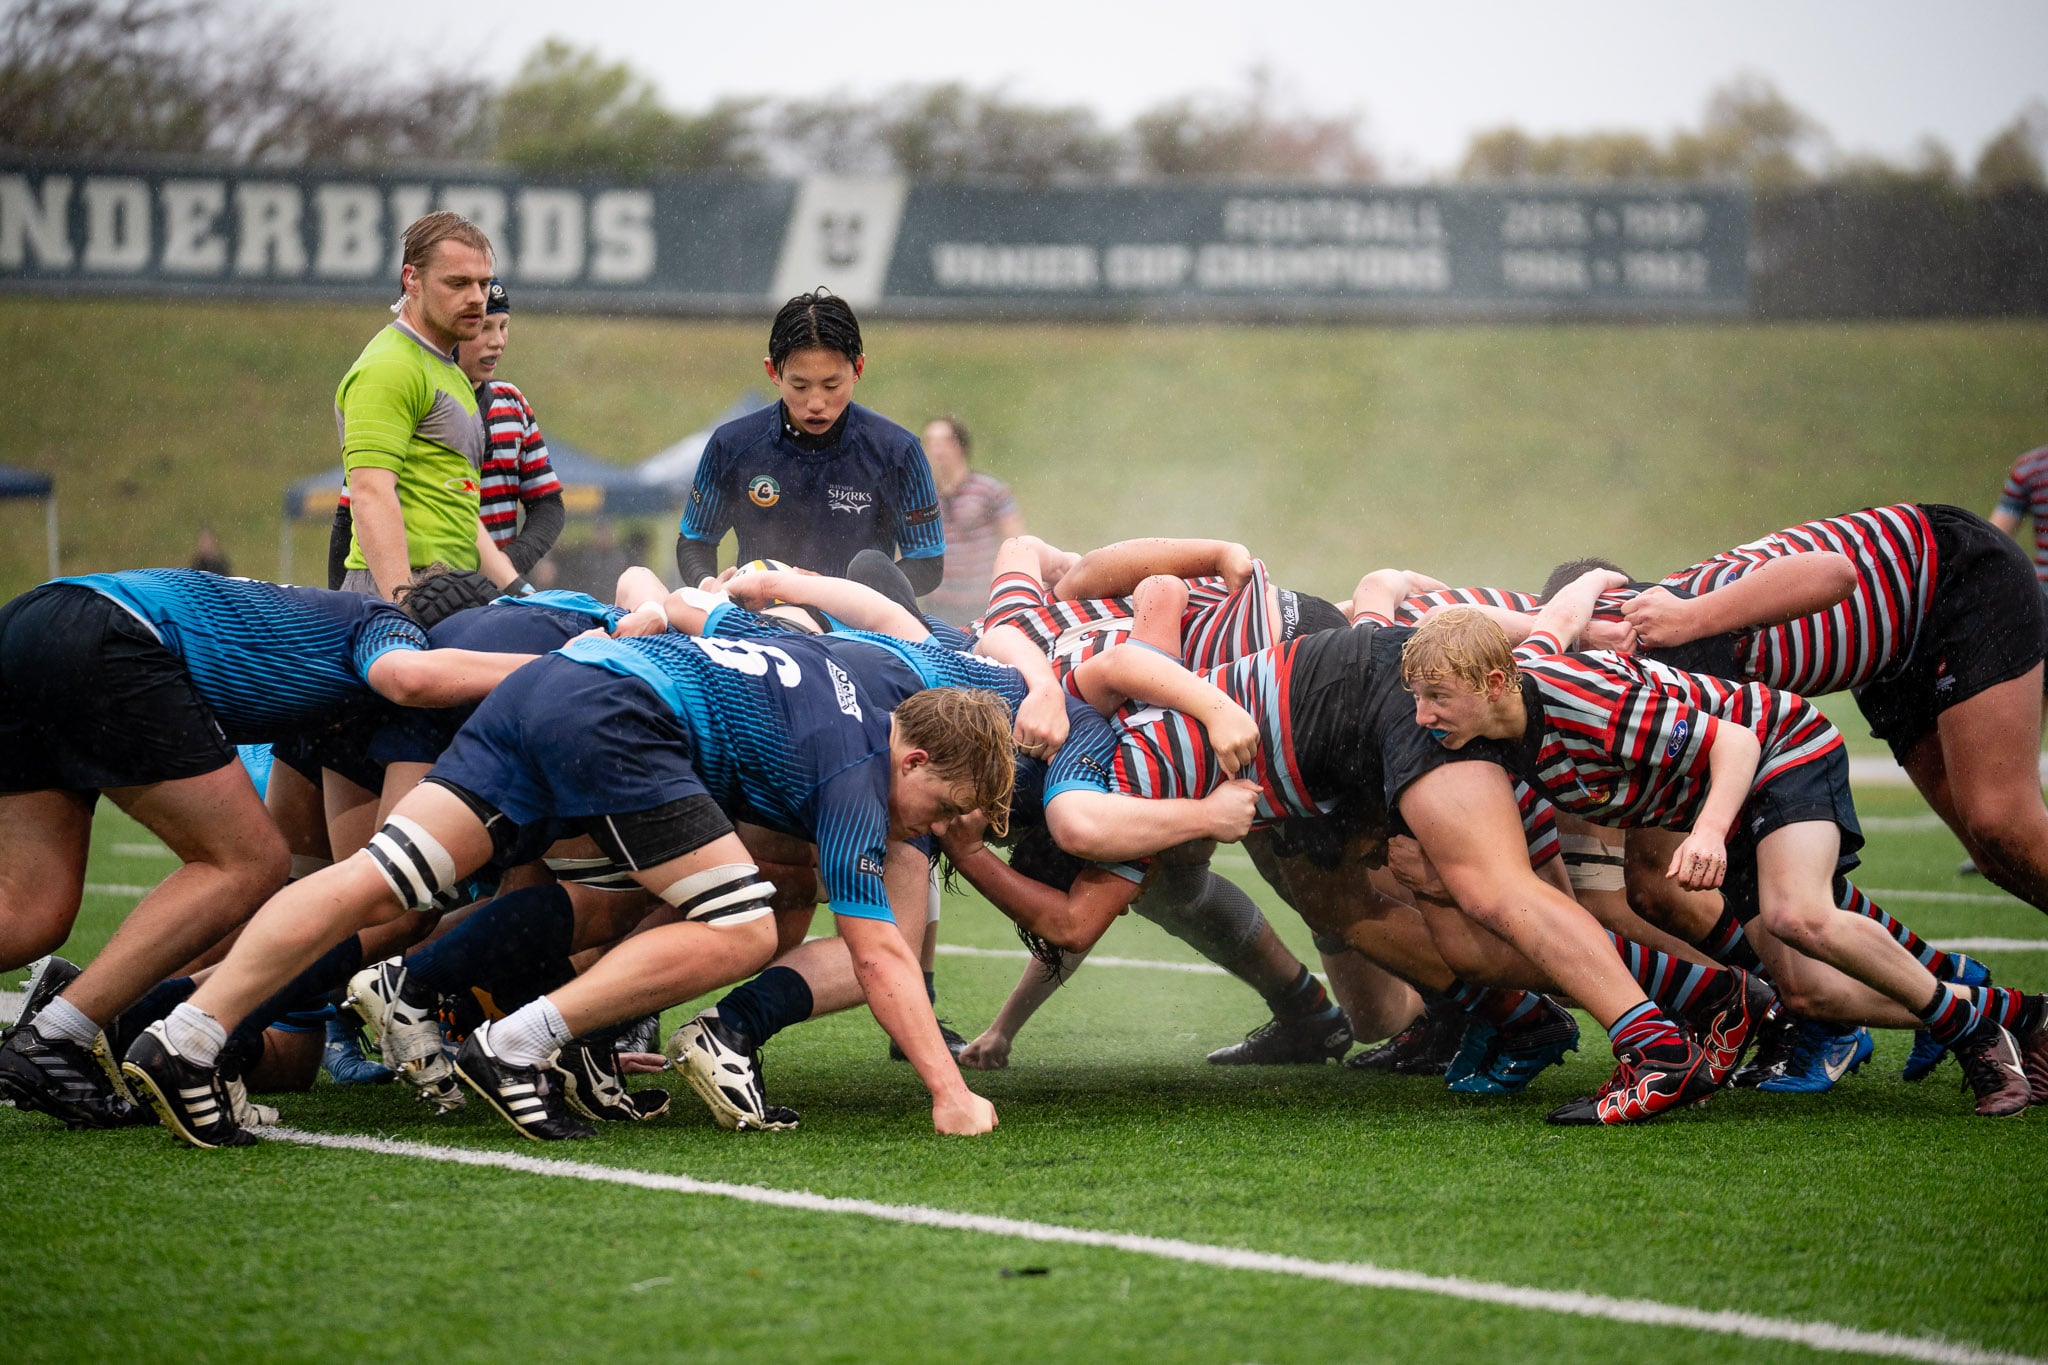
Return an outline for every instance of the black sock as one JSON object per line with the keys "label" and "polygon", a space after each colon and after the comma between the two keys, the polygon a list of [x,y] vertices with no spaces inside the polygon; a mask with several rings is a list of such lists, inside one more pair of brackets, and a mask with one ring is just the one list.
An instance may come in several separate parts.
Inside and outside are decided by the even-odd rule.
{"label": "black sock", "polygon": [[782,1029],[810,1018],[814,1007],[814,999],[808,982],[794,969],[775,965],[727,994],[717,1005],[717,1016],[725,1026],[739,1033],[756,1048],[763,1045]]}
{"label": "black sock", "polygon": [[162,1019],[194,993],[196,985],[191,977],[176,977],[166,979],[150,989],[134,1004],[119,1014],[106,1030],[112,1052],[117,1059],[124,1057],[129,1047],[149,1025]]}
{"label": "black sock", "polygon": [[1741,922],[1734,909],[1730,907],[1725,910],[1698,946],[1710,957],[1724,965],[1752,972],[1760,972],[1762,964],[1753,947],[1746,938]]}
{"label": "black sock", "polygon": [[479,986],[486,990],[500,1011],[506,1014],[565,984],[575,973],[569,960],[574,940],[574,910],[568,890],[556,883],[523,889],[501,896],[472,913],[449,933],[406,959],[408,1003],[424,1007],[439,995],[459,995]]}
{"label": "black sock", "polygon": [[1303,1018],[1323,1013],[1330,1008],[1330,1001],[1321,982],[1303,965],[1295,978],[1286,985],[1263,997],[1271,1012],[1278,1018]]}
{"label": "black sock", "polygon": [[936,1005],[935,971],[926,971],[922,975],[929,1004]]}
{"label": "black sock", "polygon": [[222,1075],[231,1079],[240,1077],[262,1057],[264,1031],[292,1011],[316,1007],[362,967],[362,945],[359,936],[352,935],[329,950],[248,1015],[229,1035],[218,1060]]}

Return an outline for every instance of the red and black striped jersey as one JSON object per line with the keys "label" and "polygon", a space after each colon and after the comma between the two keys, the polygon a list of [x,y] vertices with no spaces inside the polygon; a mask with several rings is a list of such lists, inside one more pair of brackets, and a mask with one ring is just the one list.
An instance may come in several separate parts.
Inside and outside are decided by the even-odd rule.
{"label": "red and black striped jersey", "polygon": [[1905,665],[1931,604],[1938,565],[1937,546],[1925,512],[1914,504],[1897,504],[1804,523],[1727,551],[1664,578],[1664,584],[1702,596],[1737,580],[1756,566],[1794,554],[1830,551],[1844,555],[1857,567],[1857,584],[1846,599],[1823,612],[1747,632],[1736,646],[1737,661],[1743,675],[1775,688],[1815,696],[1868,684]]}
{"label": "red and black striped jersey", "polygon": [[1842,745],[1840,733],[1805,699],[1790,692],[1681,671],[1645,658],[1605,651],[1561,655],[1553,638],[1536,634],[1515,651],[1517,662],[1534,693],[1524,751],[1533,755],[1533,776],[1556,806],[1606,826],[1692,826],[1708,791],[1708,756],[1720,724],[1734,724],[1753,731],[1763,748],[1751,790],[1791,769],[1821,757]]}
{"label": "red and black striped jersey", "polygon": [[1515,590],[1481,587],[1462,587],[1445,589],[1411,596],[1403,600],[1396,610],[1392,624],[1407,626],[1418,625],[1428,612],[1442,606],[1461,605],[1480,605],[1497,607],[1524,613],[1534,613],[1540,609],[1541,603],[1536,595]]}

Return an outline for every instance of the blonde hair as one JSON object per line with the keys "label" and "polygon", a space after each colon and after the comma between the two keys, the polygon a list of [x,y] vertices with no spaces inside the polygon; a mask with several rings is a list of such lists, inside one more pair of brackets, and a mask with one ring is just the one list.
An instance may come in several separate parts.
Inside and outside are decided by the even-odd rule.
{"label": "blonde hair", "polygon": [[897,707],[894,713],[899,738],[910,747],[925,750],[936,773],[950,782],[966,781],[971,791],[970,809],[979,808],[986,816],[989,829],[999,837],[1007,832],[1015,775],[1011,717],[1000,697],[984,689],[932,688],[915,693]]}
{"label": "blonde hair", "polygon": [[[473,222],[452,211],[442,210],[423,215],[408,225],[403,234],[401,264],[423,272],[438,245],[445,241],[454,240],[481,251],[494,258],[495,252],[487,235]],[[402,309],[406,296],[402,295],[390,308],[394,315]]]}
{"label": "blonde hair", "polygon": [[1485,692],[1489,673],[1502,671],[1510,686],[1519,686],[1520,677],[1507,636],[1496,621],[1474,606],[1453,606],[1429,614],[1404,645],[1401,660],[1401,682],[1410,689],[1451,677],[1475,692]]}

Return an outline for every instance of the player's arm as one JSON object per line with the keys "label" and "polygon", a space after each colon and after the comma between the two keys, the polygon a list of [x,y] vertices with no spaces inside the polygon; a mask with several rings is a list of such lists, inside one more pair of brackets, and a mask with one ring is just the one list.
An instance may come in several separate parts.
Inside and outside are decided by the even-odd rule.
{"label": "player's arm", "polygon": [[1016,670],[1025,680],[1028,694],[1018,708],[1014,726],[1016,746],[1028,755],[1050,759],[1066,741],[1069,725],[1066,709],[1067,695],[1046,657],[1021,631],[1010,625],[999,625],[985,632],[973,652]]}
{"label": "player's arm", "polygon": [[1609,570],[1595,569],[1589,571],[1556,592],[1531,620],[1528,635],[1547,635],[1569,650],[1590,625],[1601,593],[1626,586],[1628,581],[1625,575]]}
{"label": "player's arm", "polygon": [[718,547],[731,523],[725,509],[725,452],[715,433],[695,471],[690,497],[679,520],[679,533],[676,550],[677,563],[683,586],[694,586],[717,573]]}
{"label": "player's arm", "polygon": [[410,582],[409,548],[397,489],[397,470],[363,465],[351,471],[348,477],[354,533],[380,597],[392,601],[398,588]]}
{"label": "player's arm", "polygon": [[964,829],[942,836],[941,845],[956,870],[1002,913],[1030,932],[1070,951],[1085,952],[1136,898],[1140,890],[1140,882],[1104,868],[1084,867],[1067,892],[1021,873],[983,844],[979,835]]}
{"label": "player's arm", "polygon": [[1158,574],[1187,579],[1220,574],[1233,592],[1251,577],[1253,559],[1245,545],[1217,540],[1165,538],[1142,538],[1118,542],[1089,552],[1053,582],[1053,596],[1064,601],[1130,595],[1145,578]]}
{"label": "player's arm", "polygon": [[644,566],[633,565],[623,569],[615,585],[614,605],[631,613],[651,603],[660,606],[671,595],[666,585],[654,571]]}
{"label": "player's arm", "polygon": [[1225,775],[1234,776],[1257,755],[1260,741],[1257,724],[1247,711],[1215,685],[1190,672],[1183,664],[1148,646],[1126,642],[1112,647],[1078,665],[1072,676],[1084,699],[1107,715],[1129,700],[1187,714],[1202,724]]}
{"label": "player's arm", "polygon": [[914,436],[896,453],[895,495],[892,501],[896,522],[894,530],[897,553],[895,564],[918,597],[938,589],[944,577],[945,533],[936,481],[920,442]]}
{"label": "player's arm", "polygon": [[522,666],[534,662],[534,656],[455,649],[415,649],[397,648],[380,653],[364,673],[370,688],[397,705],[433,708],[468,704],[482,699],[501,681]]}
{"label": "player's arm", "polygon": [[1036,962],[1027,963],[1016,984],[988,1027],[963,1049],[958,1060],[962,1067],[980,1070],[1004,1069],[1008,1066],[1011,1049],[1017,1034],[1036,1012],[1085,960],[1087,954],[1061,950],[1057,973]]}
{"label": "player's arm", "polygon": [[1069,854],[1090,862],[1117,863],[1141,859],[1197,838],[1237,843],[1248,832],[1255,817],[1258,792],[1255,783],[1233,779],[1201,799],[1153,799],[1125,794],[1075,789],[1058,794],[1046,803],[1046,823],[1057,844]]}
{"label": "player's arm", "polygon": [[1624,616],[1646,646],[1669,647],[1717,635],[1780,624],[1828,610],[1848,597],[1857,585],[1858,573],[1852,560],[1836,552],[1812,551],[1788,555],[1764,562],[1727,585],[1688,599],[1658,587],[1647,590],[1622,607]]}
{"label": "player's arm", "polygon": [[733,601],[756,612],[778,600],[818,609],[848,626],[911,641],[921,641],[931,636],[930,628],[911,612],[874,589],[848,579],[788,571],[752,571],[734,576],[725,586]]}
{"label": "player's arm", "polygon": [[510,559],[496,544],[480,520],[477,527],[476,544],[480,571],[498,588],[513,592],[531,589]]}

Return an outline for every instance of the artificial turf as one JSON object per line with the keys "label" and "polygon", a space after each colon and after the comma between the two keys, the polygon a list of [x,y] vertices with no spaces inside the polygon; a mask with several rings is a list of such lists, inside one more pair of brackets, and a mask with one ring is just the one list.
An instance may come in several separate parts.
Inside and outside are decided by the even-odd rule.
{"label": "artificial turf", "polygon": [[[1370,1077],[1336,1068],[1208,1068],[1200,1057],[1261,1019],[1257,998],[1222,977],[1091,965],[1020,1034],[1009,1071],[969,1076],[998,1105],[1003,1127],[983,1140],[932,1137],[921,1089],[864,1013],[801,1025],[767,1052],[771,1097],[805,1112],[795,1133],[734,1136],[716,1129],[680,1081],[671,1115],[562,1149],[525,1143],[480,1105],[436,1120],[395,1086],[278,1097],[287,1121],[307,1130],[360,1133],[1159,1236],[1307,1257],[1946,1338],[2048,1355],[2048,1111],[1998,1123],[1972,1118],[1953,1063],[1917,1087],[1897,1079],[1907,1037],[1881,1034],[1874,1061],[1826,1097],[1723,1093],[1702,1109],[1632,1130],[1547,1129],[1540,1115],[1605,1076],[1609,1054],[1589,1020],[1581,1052],[1515,1099],[1464,1099],[1431,1080]],[[1806,1348],[940,1230],[274,1142],[250,1151],[190,1152],[157,1130],[75,1135],[38,1116],[0,1111],[0,1190],[10,1225],[10,1354],[23,1359],[182,1358],[208,1360],[615,1358],[1260,1360],[1551,1358],[1794,1359]],[[1909,792],[1862,789],[1858,804],[1877,820],[1861,885],[1979,900],[1894,898],[1890,908],[1933,937],[2048,938],[2037,913],[1953,872],[1958,850]],[[971,1033],[990,1017],[1021,966],[1008,958],[942,957],[941,1010]],[[95,832],[94,885],[146,885],[169,867],[137,827],[106,811]],[[965,897],[948,903],[946,943],[1010,947],[1001,917]],[[1128,916],[1101,949],[1122,957],[1188,961],[1183,946]],[[129,900],[94,893],[68,952],[89,955]],[[2048,952],[1988,953],[2002,983],[2048,987]],[[1217,866],[1255,891],[1298,953],[1308,937],[1228,849]]]}

